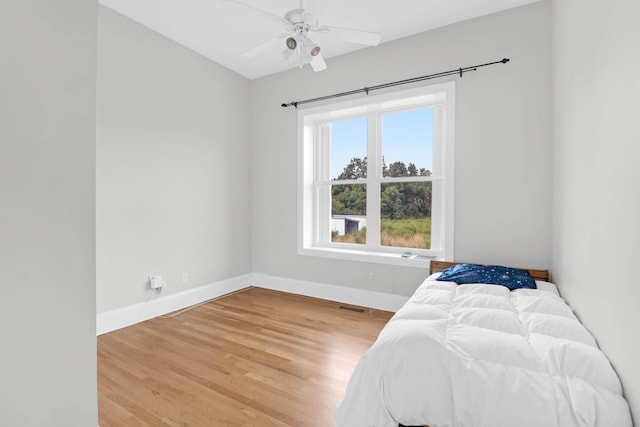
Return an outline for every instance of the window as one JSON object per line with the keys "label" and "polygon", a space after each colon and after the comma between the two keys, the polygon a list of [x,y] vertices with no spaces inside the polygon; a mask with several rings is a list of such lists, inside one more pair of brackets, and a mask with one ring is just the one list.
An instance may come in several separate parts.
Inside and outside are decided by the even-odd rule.
{"label": "window", "polygon": [[299,250],[301,254],[407,265],[425,265],[430,258],[440,257],[453,258],[453,156],[454,82],[443,84],[375,96],[299,111],[300,146],[299,159]]}

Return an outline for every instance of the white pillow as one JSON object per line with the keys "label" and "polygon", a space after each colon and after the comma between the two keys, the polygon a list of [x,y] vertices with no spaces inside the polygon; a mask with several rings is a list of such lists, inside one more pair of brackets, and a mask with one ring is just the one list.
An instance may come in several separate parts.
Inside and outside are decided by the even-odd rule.
{"label": "white pillow", "polygon": [[535,280],[537,289],[539,289],[551,292],[558,296],[560,296],[556,286],[555,284],[545,281]]}

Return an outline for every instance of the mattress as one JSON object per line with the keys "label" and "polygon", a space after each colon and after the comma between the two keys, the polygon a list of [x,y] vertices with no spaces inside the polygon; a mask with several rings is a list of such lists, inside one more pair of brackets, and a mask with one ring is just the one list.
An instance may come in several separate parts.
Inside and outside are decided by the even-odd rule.
{"label": "mattress", "polygon": [[344,398],[336,408],[337,427],[420,425],[427,424],[431,427],[510,427],[633,426],[628,405],[623,397],[621,384],[611,365],[590,334],[582,325],[551,283],[536,281],[537,289],[519,289],[511,291],[503,286],[484,284],[458,284],[434,280],[438,274],[429,277],[386,325],[373,345],[358,363],[348,384]]}

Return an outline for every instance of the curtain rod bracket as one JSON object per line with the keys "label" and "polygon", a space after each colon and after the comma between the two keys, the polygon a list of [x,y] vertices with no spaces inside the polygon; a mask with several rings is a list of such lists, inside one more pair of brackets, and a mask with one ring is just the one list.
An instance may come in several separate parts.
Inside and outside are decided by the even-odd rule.
{"label": "curtain rod bracket", "polygon": [[368,87],[364,87],[364,89],[363,89],[366,95],[370,94],[369,93],[369,89]]}

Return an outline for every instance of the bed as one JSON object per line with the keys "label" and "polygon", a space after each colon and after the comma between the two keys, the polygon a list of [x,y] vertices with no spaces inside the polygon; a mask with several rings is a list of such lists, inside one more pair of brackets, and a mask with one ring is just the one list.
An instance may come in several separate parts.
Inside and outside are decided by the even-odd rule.
{"label": "bed", "polygon": [[409,426],[450,427],[578,427],[632,427],[632,422],[628,405],[622,394],[621,384],[610,363],[561,297],[546,270],[527,270],[534,283],[535,289],[524,287],[511,290],[507,287],[484,283],[458,284],[451,281],[435,280],[443,273],[468,266],[431,260],[430,274],[407,302],[384,327],[376,341],[358,363],[350,379],[343,399],[336,407],[337,427],[390,427]]}

